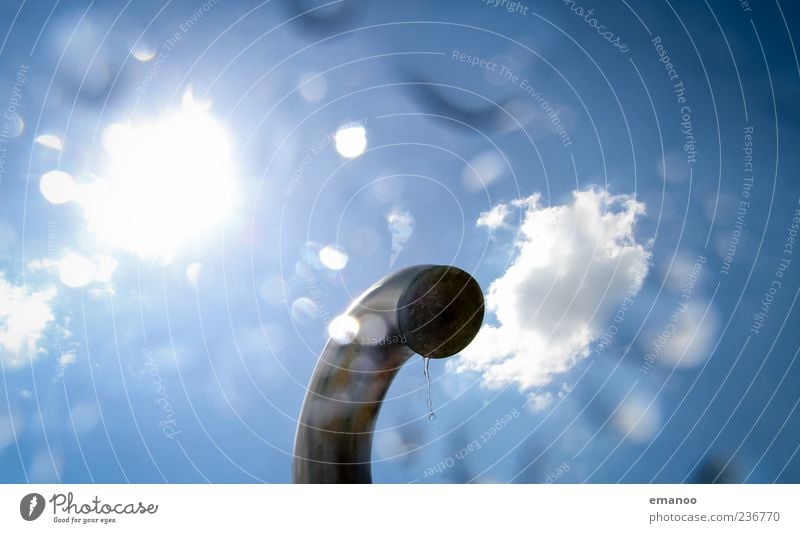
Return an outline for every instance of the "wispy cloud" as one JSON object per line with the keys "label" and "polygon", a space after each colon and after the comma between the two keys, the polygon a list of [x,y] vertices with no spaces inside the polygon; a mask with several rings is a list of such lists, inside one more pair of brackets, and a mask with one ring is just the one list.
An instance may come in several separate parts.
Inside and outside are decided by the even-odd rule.
{"label": "wispy cloud", "polygon": [[395,209],[387,216],[388,227],[391,234],[391,247],[390,268],[394,265],[408,240],[413,232],[415,224],[415,220],[411,213],[405,210]]}
{"label": "wispy cloud", "polygon": [[77,357],[74,350],[70,350],[62,353],[57,357],[57,363],[55,376],[55,380],[63,379],[67,367],[73,364],[77,361]]}

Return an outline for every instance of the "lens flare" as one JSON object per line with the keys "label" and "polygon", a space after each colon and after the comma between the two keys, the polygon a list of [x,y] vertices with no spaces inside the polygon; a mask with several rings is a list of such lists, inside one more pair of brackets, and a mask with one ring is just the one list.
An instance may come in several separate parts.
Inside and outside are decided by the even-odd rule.
{"label": "lens flare", "polygon": [[75,193],[76,185],[71,175],[65,172],[56,170],[45,173],[40,180],[40,191],[46,200],[51,203],[56,205],[66,203],[72,200]]}
{"label": "lens flare", "polygon": [[327,268],[331,270],[342,270],[347,265],[348,259],[347,253],[339,247],[335,246],[326,246],[319,251],[319,258],[322,264]]}
{"label": "lens flare", "polygon": [[328,326],[328,332],[331,339],[339,344],[343,345],[352,343],[356,337],[359,331],[360,325],[357,319],[349,315],[340,315],[333,319]]}
{"label": "lens flare", "polygon": [[35,138],[34,142],[39,145],[56,151],[63,151],[63,143],[60,138],[54,135],[47,134],[43,134]]}
{"label": "lens flare", "polygon": [[350,159],[355,158],[363,154],[367,146],[366,128],[359,126],[350,126],[339,129],[336,133],[334,138],[336,149],[341,156]]}

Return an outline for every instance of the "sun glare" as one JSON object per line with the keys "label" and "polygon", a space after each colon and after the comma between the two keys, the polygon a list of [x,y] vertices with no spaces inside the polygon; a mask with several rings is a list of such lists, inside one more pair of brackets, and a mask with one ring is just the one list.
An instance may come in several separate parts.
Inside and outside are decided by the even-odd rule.
{"label": "sun glare", "polygon": [[97,180],[80,188],[75,200],[84,207],[89,227],[98,238],[107,245],[166,262],[172,259],[183,245],[198,240],[219,228],[232,208],[234,200],[234,173],[230,142],[226,131],[208,112],[208,104],[196,102],[188,90],[180,109],[152,123],[113,124],[104,129],[101,142],[108,155],[102,174]]}

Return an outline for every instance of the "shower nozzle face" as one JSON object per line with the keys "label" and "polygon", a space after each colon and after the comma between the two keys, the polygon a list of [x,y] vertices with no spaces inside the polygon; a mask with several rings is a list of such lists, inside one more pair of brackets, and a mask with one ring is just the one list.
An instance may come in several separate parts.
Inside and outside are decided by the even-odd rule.
{"label": "shower nozzle face", "polygon": [[463,350],[473,339],[482,325],[484,314],[484,298],[480,287],[471,275],[455,267],[437,266],[422,271],[415,277],[401,295],[398,304],[397,316],[399,329],[406,339],[407,346],[424,357],[437,358],[449,357]]}

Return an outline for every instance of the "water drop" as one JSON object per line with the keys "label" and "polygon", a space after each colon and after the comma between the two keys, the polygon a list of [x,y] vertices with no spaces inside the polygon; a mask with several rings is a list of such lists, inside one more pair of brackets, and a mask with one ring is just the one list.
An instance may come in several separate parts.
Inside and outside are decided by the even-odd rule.
{"label": "water drop", "polygon": [[428,418],[431,421],[435,420],[436,417],[432,405],[431,393],[430,376],[430,372],[429,368],[430,358],[428,357],[424,357],[424,366],[423,370],[426,382],[427,392],[427,396]]}

